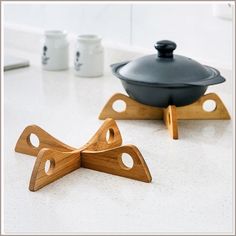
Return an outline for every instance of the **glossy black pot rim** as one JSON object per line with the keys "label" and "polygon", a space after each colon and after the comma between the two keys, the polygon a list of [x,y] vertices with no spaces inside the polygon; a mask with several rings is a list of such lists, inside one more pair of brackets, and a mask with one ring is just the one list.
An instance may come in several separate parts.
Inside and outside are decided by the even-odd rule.
{"label": "glossy black pot rim", "polygon": [[111,65],[112,71],[113,74],[120,79],[125,81],[131,84],[142,85],[140,86],[160,87],[164,87],[177,88],[181,87],[198,86],[207,86],[221,83],[225,81],[225,79],[221,76],[219,71],[216,69],[209,66],[203,65],[203,66],[211,72],[211,75],[203,80],[197,81],[188,82],[184,83],[185,82],[177,83],[152,83],[148,82],[137,81],[127,78],[123,76],[119,73],[119,69],[120,69],[128,63],[131,61],[126,61],[124,62],[113,64]]}

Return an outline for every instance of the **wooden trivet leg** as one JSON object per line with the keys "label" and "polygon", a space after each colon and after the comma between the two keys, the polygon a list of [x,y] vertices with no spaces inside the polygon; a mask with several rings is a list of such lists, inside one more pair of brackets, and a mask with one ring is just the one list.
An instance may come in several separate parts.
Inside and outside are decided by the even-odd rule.
{"label": "wooden trivet leg", "polygon": [[[39,152],[42,148],[52,148],[61,151],[70,151],[74,150],[74,148],[67,145],[58,140],[36,125],[31,125],[26,127],[20,136],[17,142],[15,147],[15,151],[18,152],[34,156],[37,156]],[[36,147],[32,144],[30,140],[30,134],[34,134],[38,137],[39,141],[39,145],[40,146]]]}
{"label": "wooden trivet leg", "polygon": [[[44,147],[39,153],[34,166],[30,181],[29,188],[30,191],[36,191],[41,188],[49,184],[71,172],[79,168],[81,164],[80,151],[68,152],[62,152],[45,148]],[[46,162],[48,161],[50,162],[50,166],[48,171],[45,170]]]}
{"label": "wooden trivet leg", "polygon": [[176,107],[173,105],[171,105],[164,109],[164,111],[163,118],[164,122],[168,129],[170,134],[173,139],[178,139],[178,133],[177,116]]}
{"label": "wooden trivet leg", "polygon": [[[178,119],[187,120],[229,120],[230,118],[229,112],[227,110],[224,104],[217,94],[213,93],[209,93],[201,97],[199,100],[192,104],[185,106],[181,107],[177,107],[177,109]],[[205,111],[203,107],[204,103],[209,100],[214,101],[216,105],[215,109],[212,111]]]}
{"label": "wooden trivet leg", "polygon": [[119,147],[122,143],[122,138],[118,127],[115,121],[116,120],[110,119],[112,118],[107,118],[99,129],[89,141],[88,143],[84,145],[81,149],[91,150],[96,151],[108,149],[115,147]]}
{"label": "wooden trivet leg", "polygon": [[[148,119],[152,120],[159,119],[157,120],[162,119],[163,115],[163,109],[146,105],[139,103],[127,96],[119,93],[117,93],[112,96],[106,104],[102,110],[99,116],[99,119],[104,119],[109,118],[125,120],[129,119],[130,120],[143,120]],[[116,111],[113,107],[114,103],[120,100],[124,102],[126,106],[124,110],[120,112]]]}
{"label": "wooden trivet leg", "polygon": [[[143,157],[138,148],[133,145],[127,145],[118,147],[111,149],[97,152],[85,150],[81,152],[81,167],[92,169],[98,171],[105,172],[111,174],[129,178],[145,182],[151,182],[151,175]],[[127,153],[132,158],[133,162],[133,166],[130,168],[124,165],[122,158],[122,154]]]}

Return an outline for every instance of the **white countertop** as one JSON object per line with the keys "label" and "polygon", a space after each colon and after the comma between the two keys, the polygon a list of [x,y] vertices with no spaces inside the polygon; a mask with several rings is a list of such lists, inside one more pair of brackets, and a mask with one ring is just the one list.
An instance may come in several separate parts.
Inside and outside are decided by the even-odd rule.
{"label": "white countertop", "polygon": [[[179,121],[179,140],[172,140],[162,121],[117,121],[122,134],[124,144],[134,144],[139,148],[144,157],[152,175],[153,180],[150,184],[82,168],[75,171],[36,192],[29,192],[28,186],[35,158],[30,156],[14,152],[14,147],[19,136],[25,127],[31,124],[37,124],[55,137],[69,145],[78,147],[84,144],[99,127],[103,121],[98,120],[98,115],[108,99],[116,92],[125,93],[119,80],[107,73],[101,78],[83,78],[75,77],[72,70],[59,72],[52,72],[42,71],[35,55],[18,51],[18,56],[28,56],[31,60],[31,67],[4,72],[4,154],[3,158],[4,178],[4,227],[6,233],[83,233],[121,233],[206,232],[231,232],[233,227],[233,168],[234,164],[233,155],[233,121]],[[221,70],[222,74],[227,78],[227,82],[220,85],[210,87],[207,91],[214,91],[221,97],[232,116],[233,87],[230,71]]]}

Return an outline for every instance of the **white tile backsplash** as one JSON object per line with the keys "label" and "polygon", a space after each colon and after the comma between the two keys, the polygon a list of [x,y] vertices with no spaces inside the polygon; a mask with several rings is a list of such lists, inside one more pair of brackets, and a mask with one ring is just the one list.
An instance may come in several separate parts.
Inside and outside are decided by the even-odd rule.
{"label": "white tile backsplash", "polygon": [[69,32],[75,32],[79,31],[80,27],[79,28],[80,23],[82,20],[82,7],[78,6],[77,8],[74,4],[66,5],[68,4],[49,4],[45,6],[43,26],[42,28],[47,29],[56,29],[65,30]]}
{"label": "white tile backsplash", "polygon": [[82,5],[82,20],[80,23],[79,27],[81,27],[81,33],[93,33],[101,35],[103,38],[108,39],[112,41],[117,41],[124,44],[129,44],[130,40],[130,5],[124,4],[126,5],[118,4],[120,5],[102,4],[97,4],[99,5],[93,4],[94,5]]}
{"label": "white tile backsplash", "polygon": [[15,4],[10,3],[12,4],[7,5],[9,4],[4,5],[4,17],[3,15],[4,22],[12,23],[16,23],[22,25],[27,25],[37,27],[42,27],[44,18],[44,13],[45,5],[41,4],[31,4],[13,3]]}
{"label": "white tile backsplash", "polygon": [[19,24],[42,28],[43,29],[61,29],[76,34],[100,34],[103,38],[116,41],[123,44],[130,44],[130,10],[131,6],[127,4],[87,4],[75,3],[71,4],[65,3],[56,3],[46,4],[40,3],[42,4],[6,4],[4,8],[4,19],[6,23],[10,23]]}
{"label": "white tile backsplash", "polygon": [[62,4],[58,5],[52,4],[46,6],[44,14],[45,14],[43,28],[55,28],[64,29],[70,32],[77,34],[99,34],[104,38],[108,38],[109,40],[120,41],[121,43],[128,44],[130,39],[130,24],[129,20],[130,6],[128,5],[92,4],[68,4],[70,5]]}
{"label": "white tile backsplash", "polygon": [[133,6],[133,16],[132,39],[133,45],[141,45],[146,48],[154,50],[153,46],[156,41],[162,39],[171,39],[177,43],[177,48],[175,51],[176,54],[182,54],[191,57],[215,63],[217,59],[219,62],[228,64],[232,63],[232,21],[225,21],[213,16],[212,9],[212,4],[200,3],[186,3],[182,4],[178,3],[173,4],[139,4]]}
{"label": "white tile backsplash", "polygon": [[228,67],[232,67],[233,37],[233,21],[225,20],[215,17],[213,13],[213,8],[216,3],[187,3],[172,3],[168,2],[164,3],[95,3],[63,3],[33,3],[29,4],[17,3],[12,4],[4,3],[4,22],[12,24],[24,25],[37,28],[46,29],[63,29],[74,34],[98,34],[102,36],[104,40],[114,42],[114,45],[119,44],[123,44],[132,47],[144,48],[154,52],[153,44],[158,40],[163,39],[169,39],[175,41],[178,46],[176,50],[176,54],[183,54],[198,60],[208,61],[209,63],[225,65]]}

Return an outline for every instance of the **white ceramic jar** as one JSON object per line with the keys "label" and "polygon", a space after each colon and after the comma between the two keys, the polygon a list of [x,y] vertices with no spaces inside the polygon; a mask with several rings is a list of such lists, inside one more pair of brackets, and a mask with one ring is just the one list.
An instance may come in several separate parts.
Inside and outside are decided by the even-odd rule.
{"label": "white ceramic jar", "polygon": [[82,77],[96,77],[101,76],[103,75],[104,65],[104,50],[101,44],[101,39],[99,36],[95,35],[79,35],[77,39],[77,41],[74,59],[74,66],[75,74]]}
{"label": "white ceramic jar", "polygon": [[69,59],[69,44],[66,37],[67,36],[66,32],[62,31],[53,30],[51,31],[45,31],[44,36],[44,38],[42,44],[42,53],[41,60],[43,69],[53,71],[61,70],[65,70],[68,69]]}

